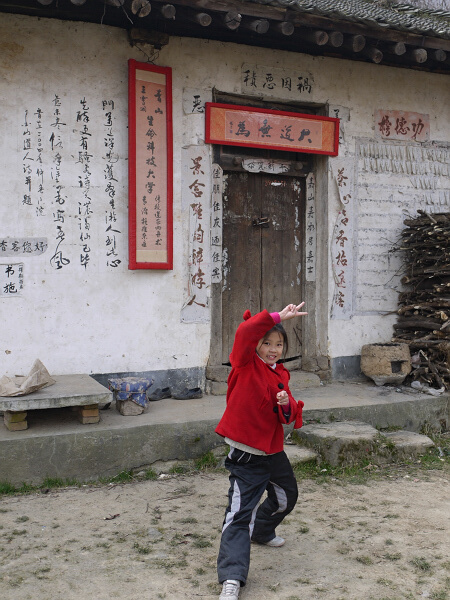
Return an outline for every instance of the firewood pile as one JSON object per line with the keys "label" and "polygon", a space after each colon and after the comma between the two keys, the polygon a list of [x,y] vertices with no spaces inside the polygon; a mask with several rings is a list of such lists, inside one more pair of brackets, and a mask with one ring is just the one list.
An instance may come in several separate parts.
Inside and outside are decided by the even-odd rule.
{"label": "firewood pile", "polygon": [[401,281],[408,290],[399,294],[398,321],[394,324],[395,336],[393,342],[407,343],[410,347],[413,369],[406,382],[419,381],[432,388],[450,388],[450,213],[434,214],[427,214],[423,211],[419,211],[419,217],[403,221],[406,226],[402,233],[402,239],[397,249],[403,251],[405,256],[405,273]]}

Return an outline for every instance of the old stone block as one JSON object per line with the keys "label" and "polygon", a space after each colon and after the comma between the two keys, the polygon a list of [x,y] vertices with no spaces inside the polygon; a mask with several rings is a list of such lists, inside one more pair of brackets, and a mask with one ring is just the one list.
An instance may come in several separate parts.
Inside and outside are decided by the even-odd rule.
{"label": "old stone block", "polygon": [[26,420],[27,416],[27,412],[23,411],[19,412],[15,412],[7,411],[4,414],[4,422],[13,423],[21,422],[22,421]]}
{"label": "old stone block", "polygon": [[26,420],[18,422],[6,422],[5,420],[5,425],[9,431],[18,431],[25,430],[28,428],[28,424]]}
{"label": "old stone block", "polygon": [[227,384],[226,382],[214,381],[207,381],[207,385],[208,393],[212,395],[222,396],[227,394]]}
{"label": "old stone block", "polygon": [[329,360],[327,356],[318,356],[317,359],[317,363],[319,370],[328,370],[329,368]]}
{"label": "old stone block", "polygon": [[93,406],[93,408],[87,407],[82,406],[78,407],[78,412],[80,416],[85,417],[98,417],[99,415],[99,410],[98,405],[91,405],[89,406]]}
{"label": "old stone block", "polygon": [[116,407],[119,412],[124,416],[136,416],[142,414],[145,408],[137,404],[131,400],[116,400]]}
{"label": "old stone block", "polygon": [[100,421],[100,417],[98,416],[87,416],[85,417],[81,415],[78,415],[78,417],[79,421],[83,424],[94,424],[99,422]]}
{"label": "old stone block", "polygon": [[317,359],[312,357],[310,358],[303,358],[302,363],[302,369],[305,371],[313,372],[318,370],[319,368],[317,363]]}
{"label": "old stone block", "polygon": [[207,366],[205,376],[206,374],[206,379],[219,382],[226,382],[229,374],[232,368],[224,365],[221,366]]}

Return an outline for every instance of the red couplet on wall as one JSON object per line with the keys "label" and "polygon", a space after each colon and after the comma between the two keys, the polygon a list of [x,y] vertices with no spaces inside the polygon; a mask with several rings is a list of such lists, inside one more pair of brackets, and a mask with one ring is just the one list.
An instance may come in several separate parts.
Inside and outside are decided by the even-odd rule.
{"label": "red couplet on wall", "polygon": [[268,148],[277,150],[321,154],[334,156],[338,155],[339,131],[339,119],[321,116],[241,106],[213,103],[206,103],[206,142],[226,145]]}
{"label": "red couplet on wall", "polygon": [[129,235],[129,269],[164,269],[169,270],[173,268],[173,177],[172,162],[173,158],[172,141],[173,137],[172,122],[172,91],[171,68],[142,63],[130,59],[128,64],[129,70]]}

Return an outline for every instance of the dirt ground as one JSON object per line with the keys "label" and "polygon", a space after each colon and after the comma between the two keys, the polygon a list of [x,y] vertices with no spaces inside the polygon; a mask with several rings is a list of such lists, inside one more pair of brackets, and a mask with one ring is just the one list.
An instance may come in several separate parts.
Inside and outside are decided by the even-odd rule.
{"label": "dirt ground", "polygon": [[[194,475],[169,476],[151,481],[52,490],[26,495],[0,497],[0,599],[5,600],[111,600],[152,600],[161,598],[176,600],[218,599],[220,587],[217,583],[215,566],[228,485],[225,471],[211,471]],[[288,540],[283,548],[275,548],[253,545],[249,581],[241,593],[242,600],[341,600],[390,600],[424,598],[443,600],[450,597],[449,515],[449,476],[440,470],[412,475],[396,475],[363,484],[344,484],[338,480],[321,483],[314,480],[301,480],[299,503],[277,532]]]}

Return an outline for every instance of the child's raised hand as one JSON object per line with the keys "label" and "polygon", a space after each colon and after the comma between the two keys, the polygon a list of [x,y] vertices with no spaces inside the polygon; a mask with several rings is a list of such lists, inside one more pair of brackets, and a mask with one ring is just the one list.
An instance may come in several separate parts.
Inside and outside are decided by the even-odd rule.
{"label": "child's raised hand", "polygon": [[300,308],[301,309],[305,303],[303,302],[298,305],[292,304],[287,305],[283,310],[279,312],[281,322],[282,321],[287,320],[296,317],[300,316],[304,316],[308,314],[307,312],[300,312]]}

